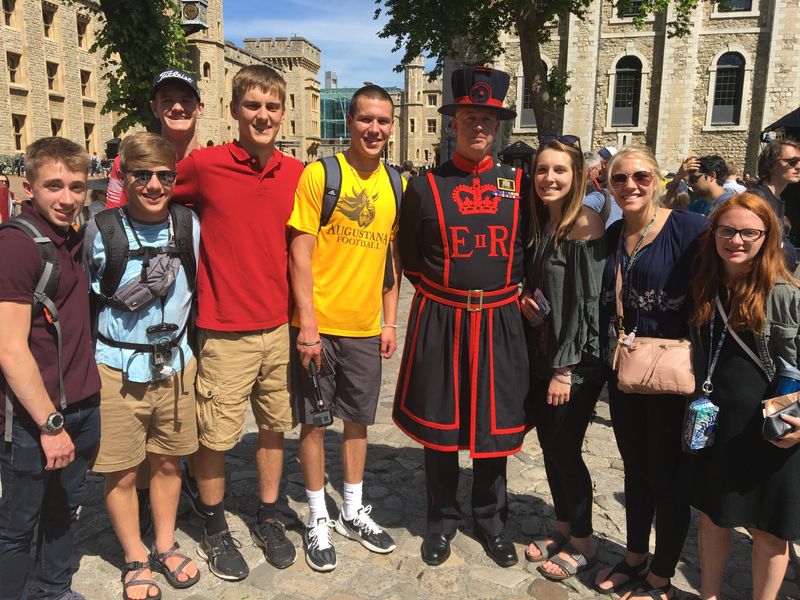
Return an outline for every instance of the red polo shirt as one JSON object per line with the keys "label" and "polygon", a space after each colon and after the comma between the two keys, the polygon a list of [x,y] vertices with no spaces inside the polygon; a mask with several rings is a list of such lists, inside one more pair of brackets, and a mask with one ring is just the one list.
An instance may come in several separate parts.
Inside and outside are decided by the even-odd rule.
{"label": "red polo shirt", "polygon": [[[81,263],[82,237],[73,230],[66,231],[53,225],[40,216],[28,202],[22,204],[22,214],[35,222],[42,232],[54,242],[57,250],[60,271],[58,288],[54,300],[62,327],[62,360],[66,401],[70,405],[83,400],[100,391],[100,382],[90,335],[88,281]],[[40,275],[40,256],[38,248],[28,235],[15,229],[0,229],[0,301],[22,302],[32,304],[34,290]],[[40,372],[47,392],[55,408],[59,408],[59,389],[56,340],[51,327],[41,314],[33,315],[29,340],[29,346]],[[4,420],[5,405],[0,401],[0,431]],[[0,387],[6,387],[5,378],[0,370]],[[24,410],[18,404],[14,413]]]}
{"label": "red polo shirt", "polygon": [[236,142],[197,150],[178,163],[178,177],[172,199],[193,206],[201,221],[201,238],[197,288],[199,306],[197,323],[200,327],[221,331],[245,331],[269,328],[287,323],[290,315],[290,300],[288,280],[288,241],[286,224],[293,209],[295,188],[304,167],[299,161],[276,150],[267,165],[262,166]]}

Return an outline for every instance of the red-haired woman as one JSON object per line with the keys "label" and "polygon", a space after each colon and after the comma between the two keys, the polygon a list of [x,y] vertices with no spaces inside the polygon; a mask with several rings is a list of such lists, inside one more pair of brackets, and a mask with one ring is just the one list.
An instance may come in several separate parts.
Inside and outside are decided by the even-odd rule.
{"label": "red-haired woman", "polygon": [[[726,201],[712,214],[710,228],[701,241],[697,270],[690,284],[695,308],[689,323],[694,326],[695,372],[699,382],[704,380],[711,369],[712,401],[719,407],[718,426],[713,445],[698,452],[693,465],[692,505],[701,511],[699,538],[702,576],[701,597],[706,600],[719,598],[733,527],[747,527],[753,535],[752,561],[753,597],[760,600],[776,599],[788,562],[788,540],[800,537],[800,453],[796,450],[800,437],[800,419],[787,417],[783,420],[796,428],[777,443],[763,440],[761,400],[765,398],[779,357],[796,366],[800,344],[800,287],[787,271],[780,246],[782,230],[769,203],[751,193],[742,193]],[[708,359],[719,356],[713,369]]]}

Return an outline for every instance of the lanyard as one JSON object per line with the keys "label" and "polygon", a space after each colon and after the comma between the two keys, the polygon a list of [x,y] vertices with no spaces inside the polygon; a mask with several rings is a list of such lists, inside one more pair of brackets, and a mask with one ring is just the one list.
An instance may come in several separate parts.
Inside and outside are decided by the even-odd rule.
{"label": "lanyard", "polygon": [[[717,364],[728,329],[728,324],[726,321],[719,341],[714,352],[713,357],[709,353],[709,364],[707,376],[702,386],[702,390],[704,394],[708,395],[713,392],[713,385],[711,381],[712,376]],[[712,316],[709,326],[710,336],[710,341],[709,350],[713,345],[713,340],[715,320],[715,312]]]}
{"label": "lanyard", "polygon": [[[637,242],[630,256],[626,262],[624,272],[624,279],[627,285],[628,276],[635,262],[639,257],[641,255],[640,250],[647,236],[655,221],[658,211],[658,206],[656,206],[653,215],[643,231],[641,237]],[[623,250],[625,233],[624,228],[624,223],[621,231],[619,244],[620,256],[621,262],[624,254]]]}

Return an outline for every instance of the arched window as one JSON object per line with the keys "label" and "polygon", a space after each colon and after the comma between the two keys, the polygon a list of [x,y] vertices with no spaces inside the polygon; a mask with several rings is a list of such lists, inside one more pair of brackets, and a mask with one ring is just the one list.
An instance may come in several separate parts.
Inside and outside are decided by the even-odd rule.
{"label": "arched window", "polygon": [[211,76],[211,67],[209,63],[205,62],[203,65],[203,77],[208,80]]}
{"label": "arched window", "polygon": [[642,63],[636,56],[625,56],[619,60],[616,66],[612,116],[611,121],[611,126],[638,126],[640,97],[642,73]]}
{"label": "arched window", "polygon": [[745,62],[741,54],[734,52],[729,52],[722,55],[717,62],[714,89],[711,123],[715,125],[738,125],[740,121]]}

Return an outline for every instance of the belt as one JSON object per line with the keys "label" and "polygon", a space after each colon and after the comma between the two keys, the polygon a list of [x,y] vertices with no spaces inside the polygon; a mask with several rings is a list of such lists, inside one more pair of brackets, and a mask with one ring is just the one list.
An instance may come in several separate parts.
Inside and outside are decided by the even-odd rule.
{"label": "belt", "polygon": [[473,289],[465,290],[441,286],[430,281],[423,276],[420,281],[418,291],[423,295],[439,303],[457,308],[465,309],[469,312],[477,312],[487,309],[496,308],[516,301],[519,295],[519,287],[515,285],[497,290],[488,291],[480,289]]}

